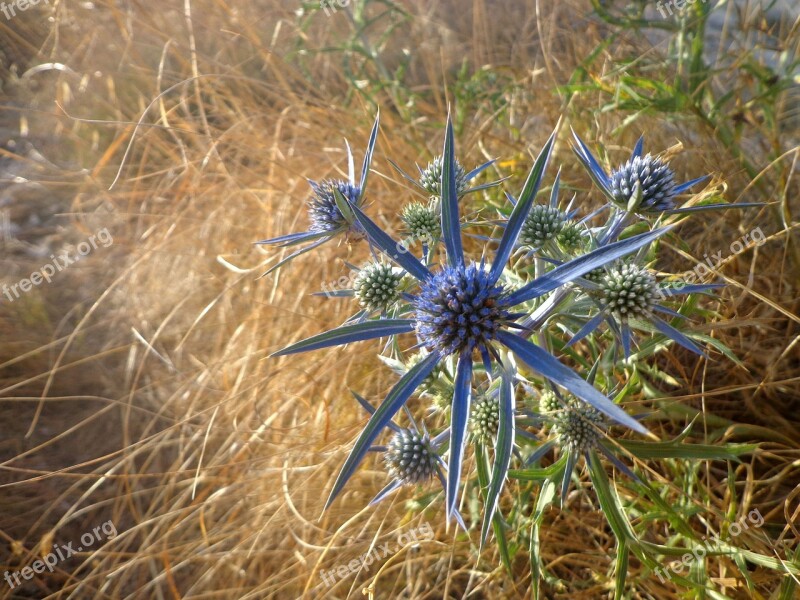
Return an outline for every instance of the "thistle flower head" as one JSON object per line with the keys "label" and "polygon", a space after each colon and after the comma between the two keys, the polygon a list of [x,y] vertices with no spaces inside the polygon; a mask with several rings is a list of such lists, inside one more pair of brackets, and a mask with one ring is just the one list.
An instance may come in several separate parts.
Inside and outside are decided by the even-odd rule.
{"label": "thistle flower head", "polygon": [[576,402],[571,404],[566,410],[561,411],[554,424],[553,431],[561,446],[582,452],[593,448],[601,438],[602,434],[596,427],[604,421],[602,414],[595,409],[585,404]]}
{"label": "thistle flower head", "polygon": [[[311,182],[313,192],[308,202],[309,217],[311,221],[310,230],[316,232],[332,232],[349,225],[347,221],[337,206],[334,192],[335,188],[351,203],[358,204],[360,193],[359,187],[342,180],[326,180],[320,183]],[[351,233],[358,233],[363,236],[362,232],[355,230]]]}
{"label": "thistle flower head", "polygon": [[556,237],[557,241],[562,248],[569,251],[575,250],[581,247],[583,243],[582,231],[580,226],[576,223],[568,220],[564,225]]}
{"label": "thistle flower head", "polygon": [[496,436],[499,426],[499,404],[497,396],[481,395],[472,405],[470,419],[470,425],[473,436],[476,441],[483,443],[490,442]]}
{"label": "thistle flower head", "polygon": [[384,310],[390,307],[399,297],[399,288],[403,275],[401,271],[388,264],[375,262],[367,264],[358,273],[354,282],[354,288],[355,294],[362,307],[368,310]]}
{"label": "thistle flower head", "polygon": [[413,239],[426,240],[431,240],[436,238],[441,232],[441,226],[439,214],[434,203],[425,204],[418,202],[414,202],[403,207],[401,218],[408,232]]}
{"label": "thistle flower head", "polygon": [[405,484],[415,484],[424,482],[432,478],[436,471],[438,459],[432,447],[428,436],[409,429],[400,429],[392,438],[388,445],[384,459],[389,474],[395,479]]}
{"label": "thistle flower head", "polygon": [[556,237],[563,229],[567,220],[566,214],[562,211],[555,207],[547,205],[534,205],[531,209],[529,214],[522,227],[519,238],[521,245],[537,248],[541,247],[544,243]]}
{"label": "thistle flower head", "polygon": [[641,201],[635,210],[641,212],[659,212],[675,208],[674,198],[676,194],[674,172],[667,164],[659,158],[648,155],[642,156],[635,156],[610,174],[610,189],[615,201],[623,208],[627,208],[638,182],[641,193]]}
{"label": "thistle flower head", "polygon": [[655,278],[649,271],[633,264],[626,264],[608,269],[600,283],[604,299],[609,310],[621,319],[646,315],[655,303],[658,290]]}
{"label": "thistle flower head", "polygon": [[474,264],[467,266],[459,263],[455,266],[445,266],[433,276],[422,282],[420,291],[415,300],[416,316],[416,332],[429,351],[437,351],[443,356],[484,347],[494,338],[497,330],[510,318],[503,286],[493,283],[488,272]]}
{"label": "thistle flower head", "polygon": [[[429,192],[432,196],[441,197],[442,186],[443,158],[439,156],[429,163],[427,167],[421,172],[419,182],[422,188]],[[456,159],[455,164],[455,178],[457,195],[460,196],[468,189],[468,181],[466,177],[466,173],[462,165]]]}

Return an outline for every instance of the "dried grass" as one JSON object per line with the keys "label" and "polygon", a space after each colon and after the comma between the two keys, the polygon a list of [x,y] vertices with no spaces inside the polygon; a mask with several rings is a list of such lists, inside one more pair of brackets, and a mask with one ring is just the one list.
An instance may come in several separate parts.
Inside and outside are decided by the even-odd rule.
{"label": "dried grass", "polygon": [[[66,543],[110,518],[120,534],[113,542],[59,564],[55,573],[38,576],[22,592],[0,587],[2,598],[228,598],[361,597],[361,587],[373,582],[375,598],[529,597],[530,576],[522,559],[509,579],[491,548],[483,553],[445,531],[441,505],[413,517],[404,508],[405,493],[376,509],[361,509],[384,481],[380,471],[367,465],[329,512],[320,515],[323,499],[363,416],[349,399],[348,387],[376,398],[393,381],[366,345],[277,360],[266,357],[285,343],[338,324],[349,312],[344,303],[308,295],[341,275],[341,259],[357,261],[366,255],[363,246],[325,247],[318,255],[302,258],[273,278],[255,279],[276,258],[250,242],[305,226],[306,177],[322,178],[342,172],[344,135],[361,151],[375,107],[348,87],[337,54],[310,52],[298,62],[292,51],[325,48],[348,31],[342,16],[318,16],[311,29],[296,29],[297,2],[168,1],[147,7],[108,0],[88,9],[72,3],[57,4],[51,30],[17,44],[35,64],[62,62],[71,71],[45,71],[21,78],[7,72],[4,126],[54,164],[20,148],[3,153],[4,164],[32,183],[6,189],[7,209],[23,230],[5,233],[4,282],[13,283],[45,264],[48,255],[107,226],[115,240],[20,299],[0,306],[0,410],[5,431],[0,442],[0,570],[18,570],[56,541]],[[548,130],[566,108],[571,124],[621,156],[643,126],[654,149],[687,143],[675,162],[682,173],[720,173],[732,201],[749,184],[726,149],[689,120],[668,124],[648,117],[617,136],[618,114],[596,114],[591,94],[569,101],[554,91],[605,34],[575,1],[548,8],[534,1],[495,4],[477,0],[467,10],[404,4],[415,17],[384,57],[390,72],[410,47],[409,82],[419,94],[413,125],[402,121],[390,93],[382,94],[383,116],[369,210],[391,227],[393,211],[405,198],[385,156],[408,166],[437,152],[450,86],[463,58],[508,74],[515,80],[507,122],[498,122],[487,107],[466,119],[459,143],[475,162],[486,156],[504,156],[503,170],[519,177]],[[740,423],[726,434],[731,441],[768,440],[752,460],[737,467],[735,486],[722,469],[709,469],[697,481],[710,505],[724,515],[734,492],[747,507],[762,507],[773,539],[798,540],[800,421],[798,267],[787,248],[797,229],[779,230],[766,209],[698,219],[680,230],[694,257],[675,252],[673,267],[682,270],[759,225],[771,236],[765,245],[729,259],[718,271],[728,283],[713,331],[744,361],[746,371],[722,359],[703,364],[677,351],[661,365],[687,382],[673,400]],[[550,597],[597,598],[606,595],[615,542],[596,506],[578,494],[567,511],[548,515],[542,554],[549,569],[574,585]],[[319,570],[334,568],[427,521],[436,529],[435,540],[399,552],[381,566],[322,589]],[[555,152],[570,165],[563,177],[589,190],[588,179],[573,167],[564,135]],[[797,175],[776,181],[767,165],[763,181],[798,196]],[[653,576],[636,597],[674,598]],[[722,560],[719,578],[731,577],[731,596],[747,592]],[[35,15],[32,10],[2,28],[20,27]],[[775,573],[756,574],[759,584],[774,585]],[[750,547],[770,552],[764,540],[754,535]],[[18,135],[21,122],[30,129],[25,140]]]}

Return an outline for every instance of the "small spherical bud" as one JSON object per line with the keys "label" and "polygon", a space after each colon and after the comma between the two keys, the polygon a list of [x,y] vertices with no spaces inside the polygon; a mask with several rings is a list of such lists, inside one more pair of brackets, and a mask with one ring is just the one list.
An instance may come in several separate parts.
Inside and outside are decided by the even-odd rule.
{"label": "small spherical bud", "polygon": [[354,284],[355,294],[363,308],[370,310],[384,310],[390,307],[399,297],[399,287],[403,276],[401,272],[389,265],[380,263],[370,263],[361,269],[357,275]]}
{"label": "small spherical bud", "polygon": [[567,219],[565,213],[557,208],[546,205],[534,205],[529,214],[522,227],[519,238],[521,245],[528,246],[534,248],[540,248],[543,244],[557,236],[563,229]]}
{"label": "small spherical bud", "polygon": [[431,241],[441,234],[441,227],[440,218],[435,205],[431,203],[427,205],[419,202],[414,202],[403,207],[401,218],[410,236],[415,240]]}
{"label": "small spherical bud", "polygon": [[601,438],[602,434],[596,427],[604,422],[602,414],[594,408],[579,402],[571,403],[569,407],[561,411],[555,421],[553,431],[562,447],[567,447],[581,452],[593,448]]}
{"label": "small spherical bud", "polygon": [[409,429],[403,429],[399,432],[395,433],[388,445],[385,455],[385,462],[388,472],[393,478],[406,484],[415,484],[424,482],[432,478],[436,472],[437,459],[434,451],[430,445],[430,441],[427,435],[421,434]]}
{"label": "small spherical bud", "polygon": [[635,265],[630,264],[610,268],[600,282],[604,300],[608,308],[620,319],[646,315],[654,304],[657,296],[657,287],[655,278],[650,272]]}
{"label": "small spherical bud", "polygon": [[493,440],[497,434],[499,426],[499,403],[496,396],[481,395],[474,401],[471,409],[470,422],[470,427],[475,440],[482,443],[487,443]]}
{"label": "small spherical bud", "polygon": [[540,412],[545,414],[554,413],[562,409],[562,404],[556,394],[551,390],[544,390],[539,397],[539,408]]}
{"label": "small spherical bud", "polygon": [[622,208],[626,209],[638,186],[641,194],[641,202],[633,209],[637,212],[659,212],[674,208],[675,187],[674,172],[663,160],[649,155],[643,156],[636,156],[613,172],[610,177],[610,187],[616,203]]}
{"label": "small spherical bud", "polygon": [[581,247],[583,243],[582,230],[578,224],[573,222],[567,222],[557,235],[557,242],[564,250],[573,251]]}
{"label": "small spherical bud", "polygon": [[[441,156],[436,158],[422,171],[419,182],[421,186],[432,195],[437,197],[441,197],[441,186],[443,159]],[[461,164],[456,159],[455,164],[455,176],[457,195],[460,196],[466,191],[468,184],[465,171]]]}

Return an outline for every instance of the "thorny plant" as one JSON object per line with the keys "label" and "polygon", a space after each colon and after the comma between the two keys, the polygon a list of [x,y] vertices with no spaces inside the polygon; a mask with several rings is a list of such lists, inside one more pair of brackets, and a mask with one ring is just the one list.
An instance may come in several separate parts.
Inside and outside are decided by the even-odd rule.
{"label": "thorny plant", "polygon": [[[399,173],[429,196],[428,202],[409,201],[399,217],[406,232],[423,242],[417,256],[406,243],[392,239],[365,212],[366,183],[379,129],[379,116],[372,127],[359,180],[355,179],[354,158],[347,145],[349,181],[311,182],[308,231],[257,242],[282,247],[311,243],[276,263],[267,273],[336,236],[367,240],[374,260],[356,269],[353,287],[332,295],[355,300],[361,307],[342,326],[290,345],[273,354],[279,356],[385,338],[380,356],[400,378],[377,407],[353,393],[370,415],[330,491],[326,508],[335,500],[369,452],[381,453],[390,481],[372,503],[379,501],[405,486],[415,487],[437,478],[444,488],[446,516],[469,530],[460,512],[462,479],[477,480],[485,498],[479,544],[484,545],[492,528],[504,562],[510,569],[508,530],[524,539],[523,522],[531,526],[529,538],[534,589],[537,596],[543,571],[538,561],[538,526],[559,488],[563,504],[581,458],[588,469],[597,498],[618,540],[616,596],[623,594],[630,551],[651,569],[657,569],[659,557],[681,555],[686,549],[648,543],[636,535],[605,470],[610,463],[665,512],[691,545],[698,537],[648,483],[624,458],[653,459],[737,460],[753,446],[686,444],[691,426],[675,440],[660,442],[630,439],[625,430],[652,437],[644,423],[650,415],[623,405],[651,356],[673,343],[708,359],[710,349],[729,357],[727,349],[692,331],[690,300],[720,286],[713,282],[689,285],[656,275],[652,268],[658,257],[658,240],[676,226],[663,224],[669,216],[753,206],[747,203],[682,206],[685,195],[707,177],[679,183],[667,160],[645,153],[641,137],[627,162],[608,172],[573,131],[574,152],[608,202],[601,209],[580,217],[574,203],[561,210],[557,175],[547,202],[536,201],[552,154],[558,126],[542,147],[517,198],[505,191],[507,206],[499,208],[497,218],[462,220],[460,206],[470,192],[497,188],[504,180],[473,185],[472,180],[495,162],[491,161],[467,172],[456,158],[453,126],[448,115],[443,151],[414,177],[392,162]],[[500,512],[500,499],[509,478],[541,486],[530,518],[515,510],[506,522]],[[766,567],[795,572],[779,560],[720,542],[710,553],[728,553]],[[468,234],[484,243],[479,253],[465,253],[465,231],[490,225],[488,234]],[[415,420],[407,404],[413,396],[431,401],[424,422]],[[707,585],[672,573],[673,580],[701,590]],[[411,424],[403,428],[392,420],[403,408]],[[465,457],[473,445],[474,471]],[[603,224],[592,224],[606,213]],[[563,364],[570,357],[576,368]]]}

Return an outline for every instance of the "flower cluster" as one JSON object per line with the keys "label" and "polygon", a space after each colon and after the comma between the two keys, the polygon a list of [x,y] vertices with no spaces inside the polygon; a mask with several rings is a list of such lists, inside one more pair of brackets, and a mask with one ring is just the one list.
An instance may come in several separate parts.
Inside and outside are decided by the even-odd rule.
{"label": "flower cluster", "polygon": [[[565,491],[577,457],[601,451],[620,468],[627,469],[603,443],[606,428],[617,424],[639,433],[648,432],[638,418],[595,385],[600,363],[605,384],[626,377],[625,360],[615,356],[618,346],[628,358],[634,349],[633,329],[703,354],[692,334],[679,331],[671,321],[682,318],[680,295],[710,291],[714,284],[683,286],[658,280],[650,265],[657,259],[657,240],[671,229],[659,226],[661,214],[686,210],[677,205],[680,196],[704,178],[677,185],[675,172],[664,159],[643,154],[640,139],[629,161],[607,174],[582,140],[575,135],[575,153],[608,201],[606,222],[598,223],[599,210],[578,218],[574,199],[563,209],[558,200],[559,176],[552,183],[549,202],[536,202],[551,158],[556,132],[545,142],[516,198],[505,192],[499,220],[479,217],[467,223],[461,209],[466,194],[493,194],[503,179],[472,185],[476,177],[495,164],[492,160],[467,173],[456,158],[452,122],[447,121],[443,150],[414,178],[392,162],[401,175],[427,197],[422,201],[410,198],[399,216],[407,234],[426,241],[419,255],[393,240],[364,210],[365,187],[378,129],[377,118],[370,137],[360,180],[356,183],[349,146],[350,181],[312,183],[308,231],[264,241],[281,247],[311,241],[301,252],[339,235],[365,239],[371,253],[393,263],[373,261],[359,271],[352,288],[336,296],[356,298],[362,309],[340,327],[292,344],[274,354],[285,355],[383,338],[381,357],[397,374],[398,380],[377,407],[356,395],[370,416],[343,465],[331,491],[327,506],[339,495],[369,451],[382,452],[390,481],[376,501],[405,485],[423,484],[438,477],[445,491],[445,513],[463,525],[458,509],[463,466],[471,442],[493,448],[494,459],[486,491],[482,538],[486,538],[514,457],[526,464],[540,460],[551,448],[559,448],[570,457],[563,478]],[[613,352],[589,369],[574,369],[564,364],[552,349],[571,347],[590,338],[587,350],[608,346]],[[412,422],[403,428],[392,421],[414,396],[430,403],[429,423],[418,427],[410,409],[403,412]],[[479,256],[465,253],[463,242],[465,228],[493,226],[488,234],[473,236],[487,241]],[[517,407],[517,397],[532,386],[539,388],[538,414]],[[536,430],[550,434],[525,458],[520,450],[537,437]],[[375,445],[389,430],[393,433],[387,446]],[[499,204],[484,202],[473,215]],[[645,230],[633,235],[628,226]]]}

